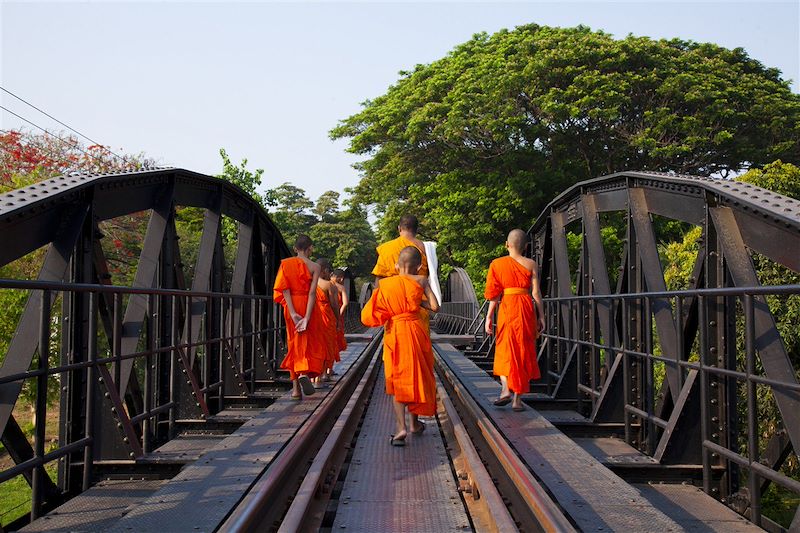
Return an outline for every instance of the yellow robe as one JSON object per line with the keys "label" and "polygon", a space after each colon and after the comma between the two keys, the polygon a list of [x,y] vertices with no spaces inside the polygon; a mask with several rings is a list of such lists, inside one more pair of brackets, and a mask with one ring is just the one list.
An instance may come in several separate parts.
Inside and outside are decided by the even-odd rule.
{"label": "yellow robe", "polygon": [[424,276],[429,276],[426,256],[424,249],[420,249],[414,242],[401,236],[395,239],[382,244],[377,247],[378,257],[376,264],[372,271],[372,275],[383,278],[398,275],[396,267],[401,250],[408,246],[414,246],[419,250],[422,256],[422,262],[418,274]]}

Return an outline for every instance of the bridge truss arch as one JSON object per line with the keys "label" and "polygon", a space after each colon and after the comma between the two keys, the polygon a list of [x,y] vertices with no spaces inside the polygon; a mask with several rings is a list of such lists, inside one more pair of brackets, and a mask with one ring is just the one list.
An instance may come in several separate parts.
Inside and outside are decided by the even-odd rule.
{"label": "bridge truss arch", "polygon": [[[0,289],[27,292],[28,298],[0,368],[0,426],[2,441],[17,465],[0,473],[0,482],[23,474],[33,486],[33,518],[67,496],[89,488],[99,469],[122,460],[138,460],[174,436],[181,421],[202,421],[224,408],[229,398],[253,392],[256,381],[274,377],[283,348],[283,318],[271,299],[272,284],[281,259],[290,256],[290,249],[264,209],[239,187],[219,179],[181,169],[166,168],[110,174],[70,174],[0,195],[0,268],[46,247],[37,281],[0,280]],[[46,394],[37,393],[34,446],[30,445],[13,413],[24,383],[36,383],[40,392],[57,382],[60,400],[58,447],[45,451],[45,432]],[[120,247],[109,223],[128,217],[132,247],[140,249],[139,257],[129,257],[129,277],[116,276],[109,264],[107,252]],[[182,245],[175,221],[193,212],[196,227],[189,228],[189,242]],[[58,460],[59,476],[57,487],[44,472],[44,464]],[[186,252],[196,257],[192,264],[183,265]]]}
{"label": "bridge truss arch", "polygon": [[[788,456],[800,452],[800,354],[787,352],[768,302],[798,297],[799,285],[762,287],[755,264],[769,263],[800,273],[800,202],[745,183],[711,178],[648,172],[623,172],[576,184],[551,202],[529,230],[532,257],[538,261],[548,327],[542,336],[539,358],[545,381],[540,390],[554,399],[575,400],[582,414],[595,423],[623,424],[625,441],[663,464],[698,465],[706,491],[760,522],[760,496],[772,482],[797,492],[800,484],[780,471]],[[699,227],[698,249],[688,286],[671,291],[665,280],[665,258],[656,234],[671,224],[685,230]],[[760,442],[759,415],[767,406],[779,413],[780,422],[766,443]],[[617,258],[608,253],[613,247],[622,253]],[[607,245],[617,238],[617,247]]]}

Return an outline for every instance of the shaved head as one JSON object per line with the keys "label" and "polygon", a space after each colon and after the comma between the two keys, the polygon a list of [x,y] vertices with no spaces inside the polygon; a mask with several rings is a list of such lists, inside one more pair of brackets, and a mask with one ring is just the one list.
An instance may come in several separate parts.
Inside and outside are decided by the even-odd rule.
{"label": "shaved head", "polygon": [[514,229],[509,232],[507,239],[507,242],[510,248],[514,249],[523,254],[528,241],[527,233],[520,229]]}
{"label": "shaved head", "polygon": [[398,260],[398,266],[414,272],[421,266],[422,257],[420,252],[415,246],[407,246],[401,250]]}
{"label": "shaved head", "polygon": [[408,231],[415,235],[417,234],[418,230],[418,220],[416,216],[409,214],[404,214],[400,219],[398,227],[399,229]]}
{"label": "shaved head", "polygon": [[332,266],[330,261],[326,258],[320,258],[316,261],[320,268],[324,271],[330,272],[332,270]]}
{"label": "shaved head", "polygon": [[294,247],[296,251],[301,251],[303,252],[308,250],[313,244],[312,240],[308,235],[304,234],[299,234],[296,239]]}

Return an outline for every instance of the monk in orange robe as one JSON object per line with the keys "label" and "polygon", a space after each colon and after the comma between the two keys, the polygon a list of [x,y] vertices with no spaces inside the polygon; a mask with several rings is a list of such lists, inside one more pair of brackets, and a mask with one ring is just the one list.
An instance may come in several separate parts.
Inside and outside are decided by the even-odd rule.
{"label": "monk in orange robe", "polygon": [[324,372],[319,376],[317,384],[321,385],[325,381],[330,381],[330,376],[334,363],[339,361],[338,336],[337,329],[339,308],[338,307],[338,290],[330,280],[332,268],[329,260],[321,258],[316,261],[320,268],[320,276],[317,291],[317,304],[320,308],[324,330],[324,337],[326,349],[326,354],[324,364]]}
{"label": "monk in orange robe", "polygon": [[364,325],[371,327],[385,326],[383,358],[387,394],[392,395],[396,422],[396,431],[390,440],[393,446],[404,446],[407,434],[405,410],[411,413],[411,434],[420,434],[425,428],[425,424],[418,420],[418,416],[433,416],[436,411],[436,385],[433,370],[433,355],[429,332],[420,313],[421,307],[438,311],[438,302],[428,283],[427,277],[418,275],[422,255],[416,247],[411,246],[403,249],[399,256],[397,266],[399,275],[382,280],[361,312],[361,319]]}
{"label": "monk in orange robe", "polygon": [[509,234],[505,245],[510,255],[493,260],[488,271],[484,297],[490,301],[485,324],[486,333],[492,335],[494,311],[499,307],[496,334],[493,373],[500,377],[502,387],[500,397],[493,403],[498,406],[506,405],[513,401],[512,408],[516,411],[524,410],[520,395],[530,391],[530,380],[540,378],[540,373],[536,359],[536,339],[544,327],[542,298],[539,288],[536,262],[523,255],[527,241],[526,232],[515,228]]}
{"label": "monk in orange robe", "polygon": [[397,266],[400,253],[403,248],[410,246],[417,248],[421,255],[421,264],[417,275],[428,276],[427,259],[425,255],[425,251],[424,244],[416,237],[418,229],[418,220],[414,215],[406,214],[401,217],[398,227],[399,237],[395,239],[382,244],[377,247],[378,257],[376,264],[371,273],[378,278],[387,278],[398,274]]}
{"label": "monk in orange robe", "polygon": [[347,348],[347,343],[345,337],[345,313],[349,305],[349,296],[344,285],[345,274],[343,269],[335,269],[332,274],[331,280],[335,285],[338,292],[339,314],[339,320],[337,324],[337,341],[339,350],[342,351]]}
{"label": "monk in orange robe", "polygon": [[292,399],[301,400],[302,394],[311,395],[315,392],[310,379],[322,373],[326,350],[323,321],[319,307],[315,304],[320,271],[320,267],[308,258],[313,250],[312,240],[306,235],[298,235],[295,245],[296,257],[282,260],[274,283],[273,292],[274,301],[283,306],[287,337],[287,353],[280,368],[288,369],[293,386]]}

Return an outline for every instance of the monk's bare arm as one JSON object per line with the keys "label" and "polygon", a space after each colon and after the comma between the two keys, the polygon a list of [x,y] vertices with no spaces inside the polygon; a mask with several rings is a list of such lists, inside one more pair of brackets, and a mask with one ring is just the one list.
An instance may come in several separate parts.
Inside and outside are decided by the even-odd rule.
{"label": "monk's bare arm", "polygon": [[290,289],[286,289],[282,291],[290,316],[296,326],[303,317],[298,313],[294,307],[293,302],[291,297],[291,293]]}
{"label": "monk's bare arm", "polygon": [[342,295],[342,302],[340,310],[340,315],[344,315],[344,314],[346,310],[349,305],[349,296],[347,293],[347,291],[342,288],[341,287],[340,292]]}
{"label": "monk's bare arm", "polygon": [[485,331],[487,335],[493,335],[493,318],[497,307],[499,303],[499,298],[495,299],[489,300],[489,304],[486,315],[485,326]]}
{"label": "monk's bare arm", "polygon": [[307,307],[305,311],[305,315],[298,325],[298,330],[301,331],[305,330],[316,302],[316,290],[318,285],[319,275],[319,269],[317,268],[312,269],[312,279],[309,291]]}
{"label": "monk's bare arm", "polygon": [[537,322],[538,330],[539,332],[543,331],[545,326],[544,319],[544,312],[541,292],[540,289],[538,277],[538,267],[534,261],[531,277],[532,296],[536,307]]}
{"label": "monk's bare arm", "polygon": [[425,307],[433,312],[437,312],[440,306],[437,298],[435,294],[432,290],[431,286],[427,278],[422,277],[420,282],[423,287],[427,301],[428,302],[423,302],[423,307]]}
{"label": "monk's bare arm", "polygon": [[327,296],[330,306],[333,311],[336,318],[338,320],[340,313],[338,305],[338,288],[334,283],[330,283],[327,291]]}

